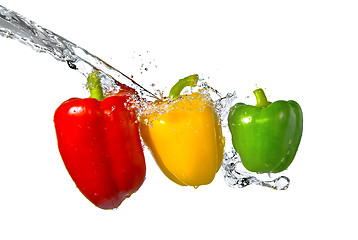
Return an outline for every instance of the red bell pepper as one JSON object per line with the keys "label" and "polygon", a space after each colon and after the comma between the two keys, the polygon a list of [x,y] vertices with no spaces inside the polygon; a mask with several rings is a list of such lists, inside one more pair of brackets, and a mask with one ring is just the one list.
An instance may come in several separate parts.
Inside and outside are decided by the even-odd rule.
{"label": "red bell pepper", "polygon": [[146,169],[143,151],[139,134],[136,112],[131,101],[133,96],[131,91],[124,90],[115,96],[111,96],[103,99],[103,94],[98,75],[98,72],[93,72],[88,78],[91,98],[82,99],[74,98],[68,100],[61,104],[56,111],[54,116],[54,120],[58,143],[59,150],[66,168],[76,185],[86,198],[98,207],[104,209],[110,209],[117,208],[123,200],[139,189],[145,178]]}

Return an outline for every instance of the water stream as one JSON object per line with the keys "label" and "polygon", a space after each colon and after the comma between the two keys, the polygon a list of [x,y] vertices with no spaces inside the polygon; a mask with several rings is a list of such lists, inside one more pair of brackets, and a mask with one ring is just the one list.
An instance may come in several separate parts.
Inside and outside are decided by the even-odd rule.
{"label": "water stream", "polygon": [[0,35],[4,37],[16,40],[30,47],[37,52],[44,52],[49,54],[59,61],[67,63],[69,67],[80,72],[86,77],[92,72],[96,70],[102,72],[102,79],[105,92],[114,92],[120,88],[121,84],[124,84],[136,90],[140,97],[149,100],[154,100],[159,98],[157,96],[145,89],[145,88],[123,73],[81,47],[30,20],[23,16],[0,5]]}

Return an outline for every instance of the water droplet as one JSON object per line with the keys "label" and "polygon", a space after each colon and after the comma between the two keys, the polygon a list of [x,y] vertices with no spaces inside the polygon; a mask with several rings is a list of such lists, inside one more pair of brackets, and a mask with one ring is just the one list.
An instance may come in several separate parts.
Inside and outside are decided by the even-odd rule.
{"label": "water droplet", "polygon": [[77,67],[73,61],[67,60],[67,62],[68,66],[72,69],[77,70]]}

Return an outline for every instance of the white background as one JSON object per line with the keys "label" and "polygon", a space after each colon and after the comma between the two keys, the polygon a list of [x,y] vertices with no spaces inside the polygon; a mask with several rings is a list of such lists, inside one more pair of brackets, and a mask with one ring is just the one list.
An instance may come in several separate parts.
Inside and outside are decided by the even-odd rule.
{"label": "white background", "polygon": [[[196,189],[178,186],[166,179],[147,152],[147,177],[144,185],[115,211],[105,211],[97,208],[82,196],[68,175],[58,152],[52,115],[59,104],[71,97],[87,97],[83,86],[85,80],[80,74],[48,55],[37,53],[27,47],[12,40],[0,38],[1,101],[0,148],[0,239],[205,239],[316,239],[356,239],[357,209],[357,101],[355,83],[358,77],[358,3],[354,1],[319,1],[315,0],[287,1],[108,1],[39,1],[2,0],[0,4],[16,11],[81,46],[145,85],[153,83],[166,91],[178,79],[196,72],[222,93],[236,91],[239,99],[253,104],[252,91],[257,87],[265,88],[270,101],[293,99],[300,103],[304,114],[304,130],[301,144],[294,162],[284,174],[292,180],[287,191],[276,191],[256,186],[240,189],[227,187],[220,170],[212,184]],[[147,65],[149,69],[141,74],[141,64]]]}

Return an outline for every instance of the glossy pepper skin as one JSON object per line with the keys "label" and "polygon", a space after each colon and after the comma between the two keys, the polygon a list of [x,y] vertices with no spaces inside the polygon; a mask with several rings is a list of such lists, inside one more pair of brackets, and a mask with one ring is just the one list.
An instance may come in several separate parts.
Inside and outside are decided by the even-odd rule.
{"label": "glossy pepper skin", "polygon": [[182,89],[187,85],[195,86],[198,79],[198,75],[192,75],[188,77],[180,80],[171,90],[169,99],[156,102],[144,115],[141,120],[140,127],[141,135],[144,142],[148,147],[161,170],[169,179],[178,184],[184,186],[198,186],[211,183],[220,167],[223,159],[224,139],[221,128],[219,118],[214,109],[212,101],[208,96],[200,93],[193,93],[189,95],[179,95]]}
{"label": "glossy pepper skin", "polygon": [[[130,101],[133,96],[128,91],[124,91],[115,96],[107,97],[100,101],[95,98],[89,98],[83,99],[73,98],[66,101],[59,106],[54,115],[54,120],[58,143],[59,150],[66,168],[78,188],[88,200],[98,207],[104,209],[113,209],[118,207],[123,200],[139,189],[145,178],[146,169],[135,110],[130,107]],[[96,73],[90,75],[89,79],[99,80]],[[94,92],[98,90],[93,89]]]}
{"label": "glossy pepper skin", "polygon": [[229,128],[232,135],[232,142],[235,149],[239,154],[243,165],[249,171],[261,173],[277,173],[287,169],[292,162],[296,154],[301,139],[303,128],[303,116],[301,108],[297,102],[293,101],[277,101],[273,103],[268,102],[262,89],[258,89],[254,91],[257,101],[257,106],[250,106],[243,103],[238,103],[231,108],[229,113],[228,120]]}

